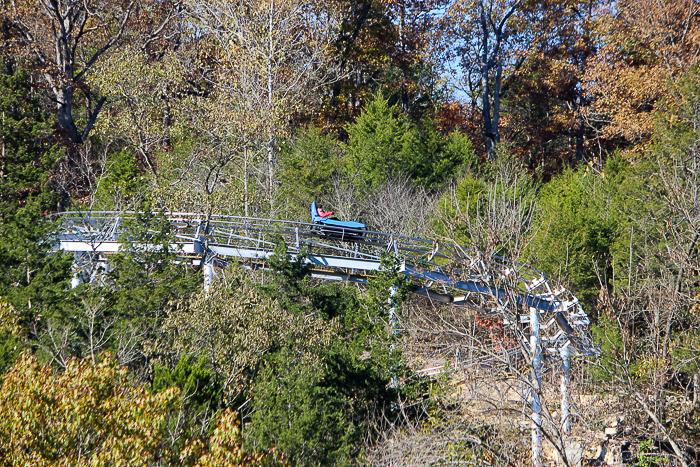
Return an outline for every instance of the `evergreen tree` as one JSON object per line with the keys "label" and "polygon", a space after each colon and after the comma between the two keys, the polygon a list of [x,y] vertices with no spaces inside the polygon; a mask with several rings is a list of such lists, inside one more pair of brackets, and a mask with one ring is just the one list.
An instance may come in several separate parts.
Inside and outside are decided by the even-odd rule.
{"label": "evergreen tree", "polygon": [[576,291],[578,296],[588,304],[592,304],[600,284],[598,274],[604,280],[612,277],[610,254],[614,240],[617,226],[614,217],[606,206],[611,199],[606,197],[605,180],[587,175],[581,170],[577,172],[568,171],[555,178],[541,190],[538,200],[540,209],[537,218],[538,222],[547,227],[538,231],[531,246],[539,257],[538,266],[545,272],[551,274],[564,273]]}
{"label": "evergreen tree", "polygon": [[349,143],[347,150],[348,156],[348,169],[351,176],[356,176],[359,183],[374,188],[391,176],[407,172],[406,163],[409,155],[408,150],[411,141],[415,138],[410,122],[404,117],[398,114],[396,106],[390,105],[387,98],[379,92],[372,101],[368,103],[362,114],[348,127]]}
{"label": "evergreen tree", "polygon": [[456,131],[446,136],[438,129],[436,122],[431,119],[427,119],[421,123],[421,128],[412,132],[412,137],[406,149],[409,154],[406,160],[405,170],[415,182],[430,190],[440,189],[469,169],[477,169],[478,160],[474,153],[471,142],[466,136]]}
{"label": "evergreen tree", "polygon": [[101,319],[104,324],[112,326],[112,339],[104,345],[106,349],[119,351],[120,341],[131,340],[132,356],[124,360],[145,369],[149,358],[171,353],[170,349],[155,347],[151,344],[161,336],[163,321],[173,310],[180,308],[187,309],[192,295],[201,288],[202,275],[186,263],[178,261],[177,242],[170,223],[162,213],[152,213],[143,205],[133,221],[125,223],[125,230],[121,238],[123,244],[119,252],[109,258],[109,270],[103,283],[86,290],[84,295],[93,295],[103,300],[105,312]]}
{"label": "evergreen tree", "polygon": [[353,124],[348,127],[349,142],[347,148],[347,160],[346,171],[363,187],[376,188],[390,178],[400,175],[407,175],[415,182],[429,189],[436,189],[452,179],[468,168],[476,166],[477,161],[469,139],[458,133],[452,133],[449,137],[442,134],[432,120],[426,119],[419,127],[412,124],[407,117],[399,113],[397,107],[390,105],[389,100],[379,92]]}
{"label": "evergreen tree", "polygon": [[[389,384],[404,375],[400,352],[393,349],[393,335],[387,323],[391,297],[390,286],[399,282],[395,264],[387,264],[360,300],[353,289],[336,284],[317,284],[312,278],[302,259],[292,260],[281,243],[270,263],[274,270],[267,285],[259,289],[271,299],[278,300],[283,309],[305,323],[294,332],[283,331],[284,336],[265,356],[256,375],[251,392],[253,409],[248,430],[248,443],[257,449],[266,449],[275,446],[296,465],[353,465],[358,463],[364,439],[378,434],[371,420],[376,416],[392,419],[399,396],[405,389]],[[397,306],[405,295],[404,287],[393,295]]]}
{"label": "evergreen tree", "polygon": [[145,176],[140,173],[130,150],[125,148],[111,155],[107,174],[100,182],[94,198],[94,208],[108,210],[131,210],[145,198],[144,193],[147,187]]}
{"label": "evergreen tree", "polygon": [[322,134],[320,130],[316,128],[301,131],[293,141],[283,146],[281,156],[280,191],[280,199],[290,200],[304,218],[308,217],[309,206],[313,200],[327,199],[331,193],[333,179],[341,173],[342,149],[341,145],[334,137]]}
{"label": "evergreen tree", "polygon": [[56,199],[49,182],[49,176],[57,160],[59,154],[51,144],[52,120],[48,112],[41,107],[38,97],[33,94],[26,73],[8,61],[0,66],[0,179],[0,295],[18,311],[21,328],[35,330],[42,325],[40,320],[59,311],[67,305],[67,291],[71,257],[58,253],[52,254],[52,245],[49,237],[55,225],[43,215],[54,205]]}

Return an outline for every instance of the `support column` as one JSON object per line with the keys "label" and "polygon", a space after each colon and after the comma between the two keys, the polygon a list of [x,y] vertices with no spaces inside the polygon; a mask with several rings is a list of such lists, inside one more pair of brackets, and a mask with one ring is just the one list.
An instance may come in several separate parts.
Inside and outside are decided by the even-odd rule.
{"label": "support column", "polygon": [[82,277],[83,272],[80,267],[80,261],[82,256],[82,252],[75,252],[71,268],[72,272],[72,276],[70,284],[72,289],[76,288],[83,282]]}
{"label": "support column", "polygon": [[397,291],[397,287],[394,285],[392,285],[389,290],[390,295],[389,299],[389,303],[391,307],[389,313],[389,323],[391,330],[394,335],[398,334],[398,318],[396,312],[396,305],[395,298]]}
{"label": "support column", "polygon": [[208,229],[203,221],[200,221],[197,227],[195,234],[194,248],[195,252],[200,253],[202,256],[203,287],[206,296],[209,295],[211,284],[214,278],[214,254],[208,247]]}
{"label": "support column", "polygon": [[532,361],[531,390],[531,397],[532,423],[531,427],[532,433],[532,463],[533,467],[541,467],[542,438],[541,425],[541,405],[539,397],[539,393],[541,385],[541,353],[540,336],[539,309],[530,307],[530,349]]}
{"label": "support column", "polygon": [[207,252],[204,259],[203,269],[204,279],[203,287],[206,295],[208,296],[210,289],[211,284],[214,278],[214,274],[213,257],[211,253]]}
{"label": "support column", "polygon": [[564,441],[570,436],[571,432],[570,405],[570,383],[571,375],[570,362],[571,354],[570,345],[565,345],[560,351],[562,362],[561,387],[561,428]]}
{"label": "support column", "polygon": [[80,285],[81,281],[80,276],[80,271],[76,269],[73,270],[73,275],[71,279],[71,289],[75,289],[76,288]]}
{"label": "support column", "polygon": [[[398,335],[398,319],[396,311],[396,303],[395,298],[397,291],[397,287],[394,285],[392,285],[389,290],[389,297],[388,302],[391,307],[389,313],[389,324],[391,332],[394,336]],[[396,376],[393,376],[388,386],[395,389],[398,385],[398,380]],[[390,346],[391,351],[393,351],[395,347],[394,342]]]}

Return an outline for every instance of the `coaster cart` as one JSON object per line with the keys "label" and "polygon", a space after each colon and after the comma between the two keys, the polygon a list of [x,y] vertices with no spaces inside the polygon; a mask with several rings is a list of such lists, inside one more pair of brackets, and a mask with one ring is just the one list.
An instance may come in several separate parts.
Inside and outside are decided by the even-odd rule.
{"label": "coaster cart", "polygon": [[367,229],[366,225],[358,222],[348,221],[342,221],[334,219],[324,218],[318,215],[316,201],[311,203],[311,215],[312,223],[317,225],[321,234],[327,237],[339,239],[345,241],[353,241],[362,239]]}

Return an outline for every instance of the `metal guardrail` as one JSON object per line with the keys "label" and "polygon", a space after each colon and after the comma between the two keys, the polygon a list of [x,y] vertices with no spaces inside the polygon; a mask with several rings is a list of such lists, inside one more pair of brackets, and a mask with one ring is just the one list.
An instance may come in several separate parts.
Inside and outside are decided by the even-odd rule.
{"label": "metal guardrail", "polygon": [[[181,258],[188,258],[192,261],[214,260],[223,265],[231,261],[260,262],[271,255],[279,237],[283,239],[291,256],[305,254],[315,276],[327,280],[352,280],[361,282],[379,268],[382,256],[388,254],[398,255],[402,262],[401,272],[417,283],[415,293],[444,302],[467,307],[502,317],[507,325],[527,324],[530,314],[520,314],[518,307],[540,309],[543,344],[552,354],[572,345],[578,355],[597,356],[599,351],[589,338],[588,328],[589,320],[575,296],[539,271],[514,261],[469,250],[460,246],[422,239],[369,231],[329,236],[319,224],[267,219],[171,212],[164,214],[174,237],[174,249]],[[118,250],[129,240],[124,238],[129,223],[136,220],[138,212],[68,212],[60,214],[61,224],[55,239],[55,248],[78,253],[89,253],[103,257]]]}

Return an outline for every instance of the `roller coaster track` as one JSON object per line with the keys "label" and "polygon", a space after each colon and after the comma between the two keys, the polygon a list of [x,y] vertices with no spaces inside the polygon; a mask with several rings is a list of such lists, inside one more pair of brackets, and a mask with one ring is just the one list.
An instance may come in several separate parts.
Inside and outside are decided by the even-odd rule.
{"label": "roller coaster track", "polygon": [[[574,355],[597,356],[599,351],[589,338],[589,320],[575,296],[563,287],[533,268],[501,257],[488,255],[454,245],[378,232],[344,232],[330,236],[317,224],[300,222],[187,213],[169,213],[165,216],[176,235],[173,249],[180,260],[223,267],[230,263],[240,263],[263,268],[265,260],[273,254],[276,238],[283,237],[292,258],[303,253],[313,276],[320,279],[363,283],[380,269],[381,258],[387,254],[399,256],[401,263],[400,271],[415,284],[414,293],[445,303],[465,307],[501,318],[508,326],[522,326],[528,323],[533,308],[539,311],[542,345],[551,355],[568,348]],[[138,215],[132,212],[69,212],[60,214],[61,224],[54,241],[55,248],[76,254],[76,263],[106,262],[107,255],[116,253],[129,240],[124,240],[125,226]],[[142,249],[156,246],[139,245]]]}

